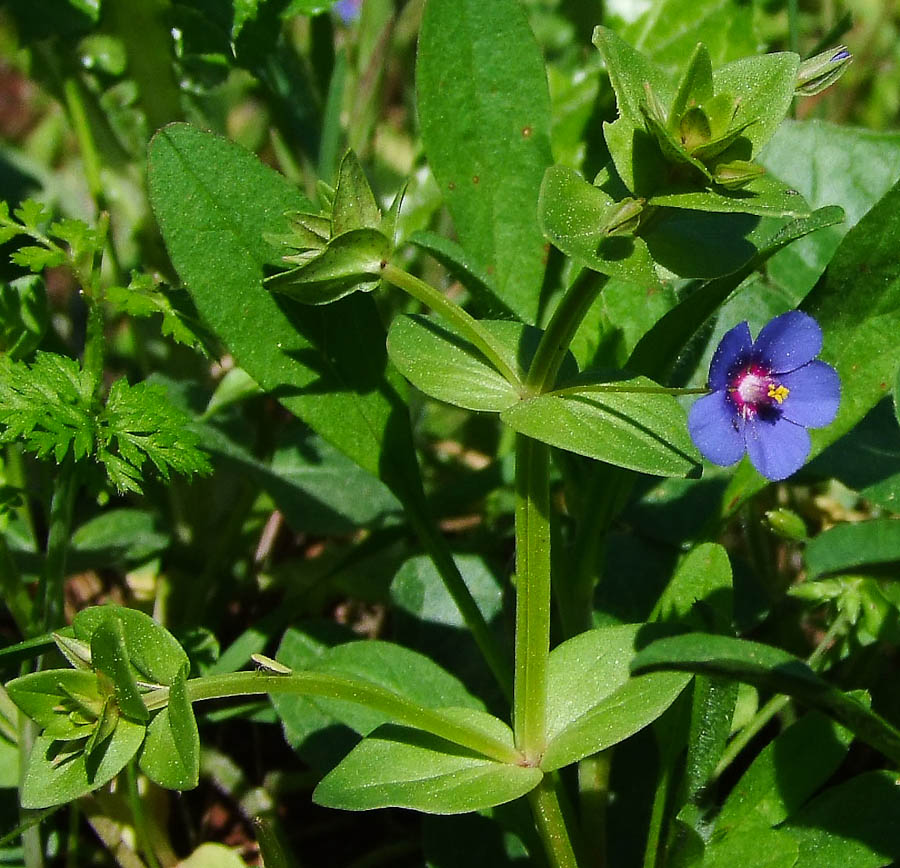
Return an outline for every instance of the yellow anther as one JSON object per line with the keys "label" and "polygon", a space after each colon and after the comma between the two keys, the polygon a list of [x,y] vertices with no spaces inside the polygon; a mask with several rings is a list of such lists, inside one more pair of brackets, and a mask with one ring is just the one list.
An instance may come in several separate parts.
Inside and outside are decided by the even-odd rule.
{"label": "yellow anther", "polygon": [[789,395],[789,391],[785,386],[781,385],[775,386],[774,384],[770,384],[768,388],[768,397],[774,399],[779,405],[782,404],[785,399]]}

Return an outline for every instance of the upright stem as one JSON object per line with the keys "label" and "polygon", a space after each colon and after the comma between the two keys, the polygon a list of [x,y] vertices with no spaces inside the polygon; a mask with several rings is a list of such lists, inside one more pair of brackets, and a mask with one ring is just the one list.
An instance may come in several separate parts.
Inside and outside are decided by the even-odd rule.
{"label": "upright stem", "polygon": [[583,850],[585,861],[593,868],[603,868],[606,864],[606,824],[612,751],[608,750],[585,758],[578,763],[578,789]]}
{"label": "upright stem", "polygon": [[70,454],[61,463],[55,483],[51,504],[49,526],[44,568],[39,591],[40,610],[42,621],[35,633],[45,632],[61,625],[63,614],[65,568],[69,542],[76,483],[76,473],[74,460]]}
{"label": "upright stem", "polygon": [[149,830],[143,805],[139,791],[136,762],[131,760],[126,767],[127,797],[137,840],[137,849],[142,852],[149,868],[160,868],[160,863],[153,848],[153,842]]}
{"label": "upright stem", "polygon": [[406,292],[414,298],[445,318],[448,322],[457,328],[464,337],[480,350],[488,361],[513,385],[520,386],[521,380],[507,349],[476,320],[464,310],[426,282],[387,262],[383,267],[381,274],[383,279]]}
{"label": "upright stem", "polygon": [[71,124],[77,140],[88,189],[97,206],[102,208],[103,188],[100,172],[101,161],[98,155],[84,103],[80,85],[75,77],[69,76],[63,82],[63,91]]}
{"label": "upright stem", "polygon": [[539,785],[528,793],[528,797],[538,832],[543,842],[551,868],[578,868],[578,864],[551,775],[545,776]]}
{"label": "upright stem", "polygon": [[559,370],[577,330],[591,306],[608,280],[607,276],[585,269],[577,277],[558,304],[545,331],[529,369],[526,384],[539,394],[552,388]]}
{"label": "upright stem", "polygon": [[513,715],[516,744],[529,763],[538,763],[546,746],[547,676],[549,650],[551,574],[549,508],[549,446],[521,435],[516,436],[516,499],[515,522],[516,548],[516,615],[514,709]]}

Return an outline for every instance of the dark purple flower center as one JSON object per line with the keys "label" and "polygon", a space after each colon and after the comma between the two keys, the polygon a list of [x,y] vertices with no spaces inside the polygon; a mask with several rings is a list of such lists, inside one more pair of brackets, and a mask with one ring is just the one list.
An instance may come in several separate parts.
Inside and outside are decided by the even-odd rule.
{"label": "dark purple flower center", "polygon": [[754,418],[760,415],[764,417],[775,414],[789,393],[788,389],[777,381],[769,368],[755,362],[744,366],[729,379],[728,394],[740,414],[746,419]]}

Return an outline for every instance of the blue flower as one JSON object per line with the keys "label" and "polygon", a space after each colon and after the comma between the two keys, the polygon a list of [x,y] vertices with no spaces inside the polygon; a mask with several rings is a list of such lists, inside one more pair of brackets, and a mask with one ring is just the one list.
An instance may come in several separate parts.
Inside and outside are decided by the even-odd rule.
{"label": "blue flower", "polygon": [[811,446],[807,429],[827,426],[836,416],[840,397],[840,381],[837,373],[830,365],[815,359],[822,346],[822,331],[813,318],[799,311],[791,311],[773,319],[763,328],[754,343],[747,322],[740,323],[724,335],[712,359],[709,376],[710,394],[699,399],[691,409],[688,422],[691,437],[703,456],[715,464],[732,465],[747,452],[753,465],[761,475],[771,480],[782,480],[797,471],[807,459]]}
{"label": "blue flower", "polygon": [[359,18],[361,12],[362,0],[339,0],[333,7],[334,10],[345,24],[350,24]]}

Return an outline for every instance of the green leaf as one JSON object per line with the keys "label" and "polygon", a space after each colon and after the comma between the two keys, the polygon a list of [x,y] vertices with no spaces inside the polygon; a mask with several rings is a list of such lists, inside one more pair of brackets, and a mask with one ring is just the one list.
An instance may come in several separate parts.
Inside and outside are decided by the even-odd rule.
{"label": "green leaf", "polygon": [[143,382],[132,386],[123,378],[116,381],[110,390],[106,404],[98,420],[98,458],[105,466],[112,482],[121,490],[140,491],[141,468],[148,458],[164,479],[168,480],[171,472],[187,475],[210,472],[211,468],[205,454],[200,447],[199,437],[188,426],[189,416],[171,402],[163,386]]}
{"label": "green leaf", "polygon": [[267,281],[266,288],[305,304],[314,305],[329,304],[356,291],[370,292],[377,287],[383,264],[390,258],[391,248],[388,239],[377,229],[360,228],[350,230],[331,239],[321,253],[299,268],[284,272]]}
{"label": "green leaf", "polygon": [[26,674],[9,682],[4,686],[14,703],[43,729],[56,723],[58,718],[67,716],[70,711],[79,706],[92,707],[98,714],[103,702],[96,674],[88,671],[71,669],[56,669]]}
{"label": "green leaf", "polygon": [[659,280],[645,242],[640,237],[616,235],[610,237],[605,230],[606,216],[616,202],[605,191],[588,183],[573,170],[562,166],[554,166],[547,169],[541,187],[538,208],[541,228],[545,235],[555,246],[582,265],[602,273],[639,283],[650,288],[659,286]]}
{"label": "green leaf", "polygon": [[653,4],[622,28],[621,36],[655,63],[674,76],[683,70],[685,61],[699,41],[705,43],[715,66],[757,52],[760,42],[754,22],[754,10],[738,2],[723,2],[719,0],[656,0]]}
{"label": "green leaf", "polygon": [[723,213],[742,213],[773,217],[810,217],[811,210],[801,194],[771,175],[765,174],[759,176],[737,190],[727,190],[720,186],[707,190],[686,187],[683,191],[678,188],[664,188],[649,197],[649,204],[667,207]]}
{"label": "green leaf", "polygon": [[742,776],[724,802],[716,822],[716,832],[730,834],[731,830],[775,826],[794,814],[833,774],[846,756],[852,737],[849,731],[838,726],[822,713],[810,711],[765,746]]}
{"label": "green leaf", "polygon": [[25,268],[29,268],[32,272],[39,273],[48,268],[57,267],[66,264],[66,256],[62,251],[35,246],[25,246],[20,248],[11,255],[10,260],[15,264]]}
{"label": "green leaf", "polygon": [[818,120],[796,121],[786,120],[777,130],[760,159],[771,172],[791,185],[815,208],[838,203],[846,212],[846,220],[805,240],[795,243],[772,259],[768,267],[768,276],[789,292],[796,303],[811,289],[829,262],[843,237],[890,188],[900,176],[900,133],[875,131],[831,124]]}
{"label": "green leaf", "polygon": [[178,863],[179,868],[246,868],[246,863],[235,849],[222,844],[206,842],[197,847],[188,857]]}
{"label": "green leaf", "polygon": [[418,114],[425,152],[453,219],[462,246],[493,279],[500,297],[524,322],[534,323],[537,317],[545,256],[544,243],[535,216],[539,189],[545,168],[550,164],[550,105],[543,60],[521,5],[515,0],[428,0],[420,29],[416,77]]}
{"label": "green leaf", "polygon": [[687,676],[668,673],[662,679],[629,676],[629,663],[635,655],[635,640],[643,625],[625,625],[590,630],[563,643],[551,651],[548,672],[549,694],[547,717],[548,744],[541,763],[544,772],[557,769],[611,746],[632,735],[659,717],[677,697],[689,680]]}
{"label": "green leaf", "polygon": [[136,564],[147,560],[166,549],[171,541],[170,536],[159,528],[157,516],[152,511],[127,508],[117,509],[108,509],[78,527],[71,538],[69,557],[74,558],[78,564],[86,563],[92,568],[116,565]]}
{"label": "green leaf", "polygon": [[766,829],[741,830],[712,841],[707,847],[701,864],[702,868],[732,868],[737,865],[751,865],[755,868],[794,868],[797,862],[799,850],[797,842],[787,833],[780,830]]}
{"label": "green leaf", "polygon": [[[836,368],[842,383],[841,401],[836,419],[831,425],[810,432],[812,443],[811,458],[852,429],[886,394],[896,373],[900,352],[895,334],[900,325],[900,263],[896,255],[900,232],[900,184],[896,184],[844,238],[824,276],[803,302],[802,308],[817,320],[825,334],[821,358]],[[736,472],[723,496],[724,510],[729,513],[767,483],[746,463]]]}
{"label": "green leaf", "polygon": [[[674,98],[675,91],[669,78],[662,69],[608,28],[598,26],[593,33],[593,41],[605,61],[611,84],[615,92],[619,115],[627,120],[626,127],[643,131],[644,117],[641,107],[647,102],[646,82],[665,107],[669,106]],[[604,130],[608,129],[610,125],[604,123]]]}
{"label": "green leaf", "polygon": [[731,94],[740,102],[733,124],[753,121],[741,134],[751,143],[751,152],[741,157],[748,160],[756,157],[759,151],[770,139],[779,123],[785,118],[794,95],[800,58],[793,51],[744,57],[713,71],[714,92]]}
{"label": "green leaf", "polygon": [[697,629],[717,629],[723,632],[729,630],[733,616],[732,570],[727,552],[723,546],[713,543],[702,543],[690,551],[683,559],[659,599],[654,611],[655,618],[665,623],[679,623],[691,625]]}
{"label": "green leaf", "polygon": [[778,252],[798,239],[836,224],[843,220],[843,210],[833,206],[819,209],[807,218],[798,218],[787,223],[761,244],[757,252],[739,271],[705,283],[662,317],[637,343],[628,362],[629,369],[663,381],[687,341],[745,279]]}
{"label": "green leaf", "polygon": [[96,630],[111,621],[120,621],[123,628],[128,658],[142,678],[151,683],[167,686],[173,683],[183,666],[189,663],[187,656],[181,646],[169,631],[145,614],[137,610],[111,605],[86,608],[78,613],[73,621],[76,638],[89,641]]}
{"label": "green leaf", "polygon": [[79,749],[72,751],[66,750],[63,743],[42,734],[36,739],[28,760],[20,796],[22,807],[32,809],[68,803],[104,785],[120,772],[141,746],[145,733],[145,725],[120,717],[111,736],[99,745],[89,769],[83,752]]}
{"label": "green leaf", "polygon": [[199,735],[196,720],[186,691],[187,665],[184,665],[170,687],[168,704],[151,720],[139,759],[140,768],[148,777],[161,786],[171,789],[183,790],[195,788],[199,782],[200,750]]}
{"label": "green leaf", "polygon": [[48,327],[50,318],[44,281],[39,276],[29,275],[6,283],[0,283],[0,352],[4,352],[16,360],[30,356],[39,344]]}
{"label": "green leaf", "polygon": [[149,718],[149,713],[141,697],[126,649],[122,622],[117,618],[111,617],[100,623],[90,636],[92,668],[108,677],[114,686],[118,708],[125,716],[137,721],[146,722]]}
{"label": "green leaf", "polygon": [[792,817],[780,828],[797,840],[801,854],[794,868],[818,868],[825,865],[846,868],[878,868],[896,863],[900,858],[900,842],[896,833],[896,819],[900,812],[900,791],[897,786],[897,777],[894,771],[871,771],[827,790]]}
{"label": "green leaf", "polygon": [[[389,332],[387,347],[391,360],[397,368],[414,386],[433,398],[468,409],[489,412],[499,412],[514,405],[521,397],[515,387],[486,360],[481,352],[450,327],[425,316],[404,316],[395,317]],[[514,322],[481,320],[479,324],[506,348],[506,361],[515,370],[526,371],[539,343],[542,332],[537,328]],[[562,375],[572,376],[577,370],[570,355]]]}
{"label": "green leaf", "polygon": [[[268,292],[262,285],[263,266],[281,264],[282,250],[264,239],[285,234],[289,227],[285,212],[312,211],[312,205],[287,180],[259,162],[254,155],[221,138],[181,124],[160,130],[150,144],[150,194],[172,261],[190,291],[200,313],[231,350],[237,361],[266,391],[273,392],[286,407],[363,468],[385,480],[399,496],[409,499],[418,482],[407,413],[389,373],[385,378],[384,336],[372,298],[356,295],[324,308],[310,308]],[[184,209],[186,199],[195,203],[192,209]]]}
{"label": "green leaf", "polygon": [[780,649],[754,642],[702,633],[692,633],[658,640],[643,648],[632,662],[632,672],[643,672],[665,670],[687,671],[726,677],[745,682],[771,692],[791,695],[824,712],[850,730],[859,738],[896,762],[900,756],[900,731],[872,711],[856,697],[832,687],[813,672],[803,661]]}
{"label": "green leaf", "polygon": [[[687,432],[685,412],[673,395],[593,390],[588,387],[579,387],[577,391],[566,390],[566,394],[549,394],[522,401],[502,413],[500,418],[516,431],[556,447],[625,468],[662,476],[693,476],[699,474],[699,458]],[[643,377],[609,384],[613,388],[634,386],[642,389],[654,385]]]}
{"label": "green leaf", "polygon": [[0,354],[0,442],[20,441],[25,448],[41,457],[52,454],[58,463],[70,452],[77,461],[94,450],[94,422],[92,409],[93,385],[90,378],[75,360],[51,353],[38,352],[31,366],[13,360],[8,356]]}
{"label": "green leaf", "polygon": [[[464,628],[465,624],[457,608],[442,582],[431,558],[418,554],[406,560],[395,575],[390,589],[391,599],[395,606],[427,623],[459,628]],[[461,554],[454,557],[462,575],[486,621],[490,622],[501,613],[503,601],[503,589],[483,558],[469,554]]]}
{"label": "green leaf", "polygon": [[355,528],[379,526],[397,519],[402,506],[385,485],[298,421],[292,421],[280,431],[270,463],[264,463],[214,425],[196,425],[209,452],[249,477],[269,494],[290,526],[298,531],[326,535],[351,533]]}
{"label": "green leaf", "polygon": [[886,564],[900,560],[900,521],[885,518],[853,523],[839,524],[819,534],[808,543],[805,552],[808,579],[815,579],[825,574],[848,571],[867,565]]}
{"label": "green leaf", "polygon": [[362,741],[315,789],[313,799],[318,805],[346,810],[366,810],[392,806],[410,808],[427,813],[452,814],[481,810],[524,796],[540,782],[543,774],[539,769],[498,763],[456,747],[432,736],[404,727],[384,726]]}
{"label": "green leaf", "polygon": [[160,332],[177,342],[205,352],[209,337],[196,318],[196,314],[186,293],[169,290],[157,283],[151,275],[135,273],[127,287],[113,286],[106,289],[105,300],[119,310],[133,317],[147,317],[159,314],[161,318]]}

